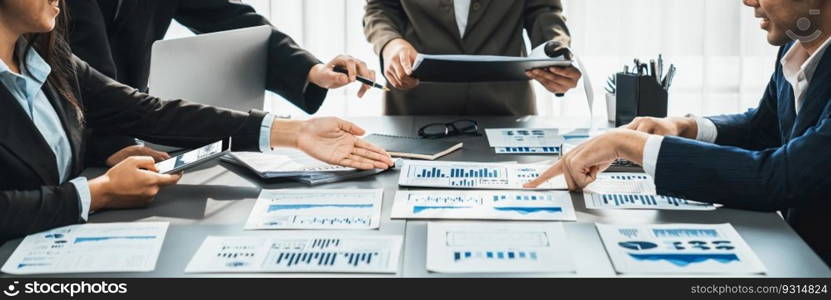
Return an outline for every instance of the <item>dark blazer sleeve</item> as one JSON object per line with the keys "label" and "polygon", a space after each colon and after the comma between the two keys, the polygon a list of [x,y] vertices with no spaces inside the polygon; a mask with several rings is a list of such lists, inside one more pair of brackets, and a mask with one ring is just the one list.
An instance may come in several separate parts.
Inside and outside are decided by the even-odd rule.
{"label": "dark blazer sleeve", "polygon": [[[97,0],[74,0],[65,2],[71,12],[76,12],[72,15],[70,33],[68,39],[74,54],[86,61],[100,72],[111,78],[116,78],[116,67],[112,54],[106,30],[107,26]],[[104,162],[109,156],[122,149],[136,144],[133,138],[124,136],[97,134],[92,134],[85,153],[85,161],[94,166],[104,166]]]}
{"label": "dark blazer sleeve", "polygon": [[59,186],[43,186],[36,190],[8,190],[0,191],[0,243],[6,240],[33,233],[57,227],[84,222],[80,215],[80,203],[75,186],[68,182]]}
{"label": "dark blazer sleeve", "polygon": [[[306,112],[312,114],[316,112],[322,104],[328,91],[308,81],[308,74],[312,66],[321,63],[316,57],[296,44],[292,38],[277,29],[273,29],[269,41],[267,77],[267,89],[278,94]],[[175,16],[176,20],[196,33],[214,32],[263,25],[271,25],[265,17],[256,13],[251,6],[226,0],[181,0]]]}
{"label": "dark blazer sleeve", "polygon": [[699,201],[719,203],[736,208],[771,211],[792,208],[827,207],[827,195],[831,194],[831,177],[825,175],[831,162],[831,152],[826,150],[831,148],[831,117],[824,115],[816,126],[807,130],[805,134],[788,142],[780,147],[754,151],[731,146],[722,146],[675,137],[664,137],[657,162],[655,178],[658,193],[677,196]]}
{"label": "dark blazer sleeve", "polygon": [[235,151],[258,151],[260,129],[265,113],[253,110],[249,113],[245,113],[188,102],[184,100],[165,101],[140,92],[133,88],[119,83],[103,75],[75,56],[73,63],[77,77],[77,84],[80,91],[80,97],[85,109],[85,121],[88,127],[101,132],[123,134],[137,137],[151,142],[180,147],[197,147],[229,136],[233,138],[232,145]]}
{"label": "dark blazer sleeve", "polygon": [[[715,143],[721,145],[734,146],[751,150],[759,150],[781,146],[781,135],[779,129],[779,120],[777,104],[778,100],[776,90],[776,85],[775,74],[781,74],[781,65],[777,61],[774,73],[757,108],[752,109],[745,113],[740,114],[716,116],[707,118],[715,124],[718,131],[717,138]],[[787,52],[784,46],[779,53],[780,58]]]}
{"label": "dark blazer sleeve", "polygon": [[560,0],[530,0],[525,2],[524,15],[524,26],[528,34],[532,47],[536,47],[548,41],[559,41],[563,45],[570,45],[571,41],[570,34],[566,24],[566,20],[563,14],[563,6]]}

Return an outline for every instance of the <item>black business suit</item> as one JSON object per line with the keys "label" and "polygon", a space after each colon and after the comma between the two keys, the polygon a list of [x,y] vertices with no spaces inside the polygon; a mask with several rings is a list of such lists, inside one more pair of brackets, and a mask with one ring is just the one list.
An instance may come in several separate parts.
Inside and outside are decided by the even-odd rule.
{"label": "black business suit", "polygon": [[[143,91],[147,90],[152,45],[155,41],[163,39],[173,19],[197,33],[206,33],[271,24],[248,5],[221,0],[74,0],[67,2],[70,18],[69,41],[74,53],[102,73],[120,82]],[[308,73],[312,66],[321,62],[310,53],[302,49],[287,35],[275,29],[271,33],[269,44],[266,88],[270,91],[275,92],[306,112],[312,114],[318,110],[326,96],[327,90],[307,82]],[[94,143],[90,159],[100,162],[113,153],[133,143],[132,139],[124,137],[119,138],[96,135],[100,138]]]}
{"label": "black business suit", "polygon": [[[75,178],[86,167],[83,157],[86,150],[90,129],[99,132],[135,136],[149,141],[183,147],[195,147],[230,136],[234,139],[234,149],[254,151],[258,149],[260,128],[264,116],[263,112],[253,111],[248,114],[191,103],[181,100],[163,101],[116,82],[93,69],[80,59],[74,58],[72,62],[76,75],[72,80],[73,91],[85,111],[84,125],[81,124],[73,107],[53,90],[48,83],[42,89],[60,118],[73,152],[73,158],[69,178]],[[80,203],[75,186],[68,182],[60,184],[55,155],[30,118],[4,85],[0,85],[0,242],[23,235],[65,225],[82,222]]]}

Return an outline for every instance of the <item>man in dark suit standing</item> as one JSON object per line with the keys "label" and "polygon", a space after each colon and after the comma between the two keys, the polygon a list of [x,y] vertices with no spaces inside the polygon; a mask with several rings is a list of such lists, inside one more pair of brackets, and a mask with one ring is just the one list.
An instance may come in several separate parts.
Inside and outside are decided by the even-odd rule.
{"label": "man in dark suit standing", "polygon": [[730,207],[766,211],[781,211],[787,221],[826,263],[831,263],[831,238],[828,233],[831,202],[831,114],[831,20],[831,0],[744,0],[744,4],[753,8],[771,44],[781,46],[776,64],[776,69],[758,107],[743,114],[708,117],[637,118],[623,129],[617,129],[588,141],[567,154],[539,178],[526,186],[533,187],[557,175],[563,174],[571,189],[581,189],[596,179],[597,173],[606,169],[615,158],[623,158],[639,163],[654,177],[658,193],[705,202],[720,203]]}
{"label": "man in dark suit standing", "polygon": [[[163,39],[172,21],[176,20],[197,34],[243,28],[270,24],[266,18],[256,13],[250,6],[225,0],[75,0],[67,1],[70,17],[69,41],[74,53],[104,74],[120,82],[146,92],[148,80],[152,45],[155,41]],[[269,43],[267,77],[267,89],[280,95],[311,115],[316,112],[326,97],[327,89],[338,88],[355,81],[356,74],[375,79],[375,75],[364,62],[348,56],[340,56],[325,64],[307,51],[299,47],[291,37],[273,28]],[[151,155],[158,159],[165,158],[166,154],[135,146],[110,156],[118,150],[135,144],[131,137],[97,137],[91,159],[101,161],[108,156],[107,163],[111,165],[127,156],[136,154]],[[348,75],[332,71],[333,66],[340,66],[349,71]],[[359,97],[365,93],[368,87],[364,84],[358,93]]]}
{"label": "man in dark suit standing", "polygon": [[[469,54],[482,55],[527,56],[522,32],[526,30],[533,48],[553,40],[566,47],[571,43],[560,0],[434,0],[430,1],[412,0],[368,0],[365,8],[364,33],[381,59],[381,65],[388,82],[394,89],[385,94],[385,113],[389,115],[531,115],[537,112],[534,93],[529,82],[458,83],[420,83],[411,76],[414,61],[419,53],[432,54]],[[563,93],[575,87],[581,75],[575,68],[550,68],[528,72],[529,79],[537,80],[552,93]]]}

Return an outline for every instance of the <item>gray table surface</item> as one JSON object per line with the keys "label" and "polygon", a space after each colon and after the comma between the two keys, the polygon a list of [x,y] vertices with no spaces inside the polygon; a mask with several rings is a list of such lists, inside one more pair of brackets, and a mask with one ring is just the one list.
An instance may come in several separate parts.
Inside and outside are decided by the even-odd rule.
{"label": "gray table surface", "polygon": [[[250,274],[185,274],[185,267],[206,236],[269,235],[279,231],[244,231],[243,226],[261,189],[310,188],[303,184],[287,181],[262,181],[253,177],[243,169],[224,163],[215,162],[187,172],[178,185],[164,188],[150,208],[100,212],[90,216],[90,222],[167,221],[171,224],[155,271],[147,273],[69,274],[59,276],[79,277],[208,277],[379,276],[413,277],[480,276],[515,277],[521,276],[570,277],[617,277],[593,223],[624,224],[674,223],[731,223],[757,254],[767,268],[769,277],[831,277],[831,271],[778,214],[727,209],[703,212],[678,211],[586,210],[581,194],[571,193],[577,215],[577,222],[566,222],[564,227],[573,247],[571,251],[577,269],[577,273],[561,274],[439,274],[425,270],[427,221],[390,220],[390,214],[395,192],[400,189],[397,185],[398,171],[394,170],[376,176],[345,182],[316,186],[311,188],[333,189],[344,188],[384,188],[384,197],[380,230],[366,231],[338,231],[344,234],[377,235],[403,235],[405,240],[398,273],[381,275],[268,273]],[[557,157],[537,155],[496,155],[488,146],[486,138],[482,137],[463,137],[464,148],[440,159],[454,161],[509,161],[530,162],[549,161]],[[447,117],[386,117],[356,118],[352,120],[370,132],[413,136],[420,126],[430,123],[452,121],[460,118]],[[575,128],[589,126],[588,121],[570,118],[512,117],[464,117],[479,121],[482,128],[539,127]],[[19,243],[19,239],[7,242],[0,249],[0,261],[5,261]],[[104,170],[86,170],[88,176],[99,174]],[[607,123],[598,121],[595,126],[606,127]]]}

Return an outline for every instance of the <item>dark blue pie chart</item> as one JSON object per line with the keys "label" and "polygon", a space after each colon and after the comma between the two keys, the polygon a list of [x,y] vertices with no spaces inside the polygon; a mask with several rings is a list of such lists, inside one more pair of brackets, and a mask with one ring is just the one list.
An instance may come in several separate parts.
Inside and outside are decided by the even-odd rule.
{"label": "dark blue pie chart", "polygon": [[627,241],[623,242],[619,242],[618,244],[622,247],[627,249],[636,250],[644,250],[656,248],[658,245],[654,243],[650,242],[640,241]]}

